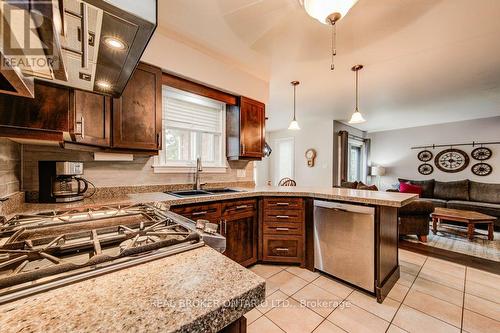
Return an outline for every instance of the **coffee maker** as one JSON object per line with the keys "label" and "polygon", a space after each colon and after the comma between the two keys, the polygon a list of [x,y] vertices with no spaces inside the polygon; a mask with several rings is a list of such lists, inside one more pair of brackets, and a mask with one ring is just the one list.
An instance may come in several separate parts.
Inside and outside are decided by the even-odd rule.
{"label": "coffee maker", "polygon": [[56,161],[38,161],[39,181],[39,203],[58,203],[79,201],[84,199],[84,194],[88,188],[88,181],[78,176],[83,175],[83,162]]}

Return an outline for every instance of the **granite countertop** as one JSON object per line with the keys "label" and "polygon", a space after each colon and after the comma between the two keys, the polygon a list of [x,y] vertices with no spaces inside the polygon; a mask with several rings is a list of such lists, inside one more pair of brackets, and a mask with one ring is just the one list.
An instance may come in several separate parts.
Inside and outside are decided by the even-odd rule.
{"label": "granite countertop", "polygon": [[169,205],[174,205],[196,203],[263,196],[296,196],[349,202],[354,203],[366,204],[386,206],[399,208],[409,203],[419,197],[415,194],[411,194],[377,191],[372,191],[338,188],[298,187],[279,187],[268,186],[264,187],[256,187],[251,189],[245,188],[241,188],[241,192],[200,196],[185,198],[181,198],[163,193],[159,192],[146,193],[126,194],[121,195],[110,198],[88,199],[74,203],[46,204],[26,203],[20,206],[16,213],[25,213],[88,207],[97,205],[128,204],[152,202],[163,202]]}
{"label": "granite countertop", "polygon": [[194,332],[216,332],[242,316],[265,299],[265,281],[255,274],[210,248],[205,246],[199,248],[59,288],[2,305],[0,305],[0,327],[2,332]]}

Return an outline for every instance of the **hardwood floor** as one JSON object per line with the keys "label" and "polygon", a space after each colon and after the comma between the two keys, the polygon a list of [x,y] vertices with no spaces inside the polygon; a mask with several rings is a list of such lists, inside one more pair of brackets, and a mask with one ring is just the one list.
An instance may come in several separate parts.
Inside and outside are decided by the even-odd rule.
{"label": "hardwood floor", "polygon": [[450,251],[407,241],[401,239],[399,243],[399,248],[425,255],[430,257],[434,257],[478,269],[500,275],[500,263],[495,261]]}

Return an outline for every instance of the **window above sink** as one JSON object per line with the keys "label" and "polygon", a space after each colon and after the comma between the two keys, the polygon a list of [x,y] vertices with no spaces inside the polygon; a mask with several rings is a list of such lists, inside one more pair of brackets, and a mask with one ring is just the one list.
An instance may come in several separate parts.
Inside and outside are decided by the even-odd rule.
{"label": "window above sink", "polygon": [[183,173],[195,171],[196,161],[197,156],[201,156],[205,172],[213,173],[225,173],[227,167],[225,155],[225,104],[205,97],[166,86],[162,88],[163,107],[162,124],[163,148],[155,159],[154,168],[156,173]]}

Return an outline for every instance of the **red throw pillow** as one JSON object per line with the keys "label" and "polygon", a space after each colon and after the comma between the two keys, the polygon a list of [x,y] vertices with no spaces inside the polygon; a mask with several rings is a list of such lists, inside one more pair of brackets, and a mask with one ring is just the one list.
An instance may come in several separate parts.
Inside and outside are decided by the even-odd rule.
{"label": "red throw pillow", "polygon": [[419,196],[420,197],[422,193],[423,189],[421,186],[413,185],[409,183],[401,182],[399,187],[399,191],[402,193],[407,193],[418,194]]}

